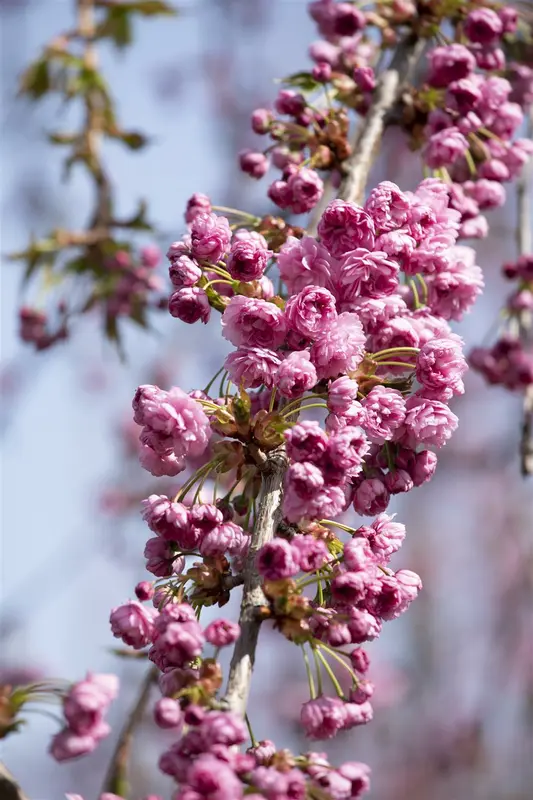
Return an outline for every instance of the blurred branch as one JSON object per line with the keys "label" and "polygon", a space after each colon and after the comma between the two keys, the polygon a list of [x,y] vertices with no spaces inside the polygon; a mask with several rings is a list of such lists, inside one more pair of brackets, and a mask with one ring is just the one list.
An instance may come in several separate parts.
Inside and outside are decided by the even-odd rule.
{"label": "blurred branch", "polygon": [[239,621],[241,632],[235,646],[231,662],[226,693],[224,700],[230,710],[243,716],[246,709],[255,659],[255,654],[261,622],[260,607],[268,604],[262,588],[262,579],[257,569],[257,554],[262,547],[274,538],[278,525],[281,520],[281,506],[283,481],[287,465],[287,458],[283,450],[276,450],[269,454],[266,462],[261,470],[263,474],[263,485],[259,509],[251,539],[249,551],[244,569],[244,584]]}
{"label": "blurred branch", "polygon": [[15,779],[2,762],[0,762],[0,796],[1,800],[29,800]]}
{"label": "blurred branch", "polygon": [[128,781],[127,776],[128,766],[134,734],[136,729],[142,721],[149,699],[152,686],[157,679],[158,669],[153,665],[146,674],[142,682],[132,707],[121,731],[102,786],[101,793],[111,792],[126,797],[128,792]]}
{"label": "blurred branch", "polygon": [[[517,186],[518,219],[517,232],[517,242],[519,255],[531,255],[533,250],[531,210],[532,212],[531,198],[533,167],[533,159],[530,158],[524,168]],[[520,448],[521,470],[523,476],[533,475],[533,385],[529,385],[525,390],[521,431]],[[521,334],[525,339],[531,331],[531,312],[524,311],[521,315],[520,324]],[[530,112],[527,131],[528,139],[533,135],[533,112]]]}
{"label": "blurred branch", "polygon": [[86,228],[81,231],[54,230],[47,236],[30,242],[21,252],[10,255],[25,265],[24,282],[40,273],[41,285],[40,299],[66,283],[55,309],[55,318],[50,325],[48,313],[38,308],[25,308],[20,311],[21,338],[42,351],[68,336],[71,320],[97,307],[102,310],[105,334],[120,347],[119,319],[127,318],[145,328],[148,324],[148,312],[166,307],[160,294],[160,283],[151,270],[158,262],[157,248],[146,248],[137,252],[131,237],[138,232],[154,232],[143,200],[128,218],[119,220],[114,217],[113,182],[102,157],[103,139],[117,141],[133,152],[140,150],[149,142],[141,132],[124,128],[117,116],[115,102],[105,76],[100,70],[97,46],[102,41],[111,41],[121,49],[132,42],[132,21],[135,16],[149,17],[173,15],[175,10],[163,0],[134,0],[130,2],[105,2],[101,0],[74,0],[76,18],[74,27],[55,36],[25,70],[20,79],[20,93],[35,102],[54,93],[65,105],[80,104],[82,111],[82,122],[76,130],[54,130],[47,135],[51,145],[67,148],[64,163],[64,177],[68,178],[73,167],[82,167],[95,192],[95,199],[88,212]]}

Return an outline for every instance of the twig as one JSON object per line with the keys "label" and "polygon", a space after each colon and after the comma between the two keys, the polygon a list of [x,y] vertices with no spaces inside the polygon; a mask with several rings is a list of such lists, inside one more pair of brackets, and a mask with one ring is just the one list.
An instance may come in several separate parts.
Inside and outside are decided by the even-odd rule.
{"label": "twig", "polygon": [[313,210],[306,228],[306,234],[309,236],[316,236],[317,232],[318,224],[322,215],[332,198],[332,181],[330,177],[324,182],[324,191],[322,197]]}
{"label": "twig", "polygon": [[29,800],[13,776],[2,762],[0,762],[0,796],[1,800]]}
{"label": "twig", "polygon": [[104,793],[109,792],[125,796],[127,792],[127,768],[134,734],[135,730],[141,722],[145,712],[152,686],[156,679],[158,673],[157,668],[153,666],[147,672],[141,684],[138,694],[121,731],[115,748],[100,792]]}
{"label": "twig", "polygon": [[[533,159],[529,159],[517,184],[517,204],[518,208],[517,241],[519,255],[528,255],[533,253],[532,226],[531,211],[532,213],[531,194],[533,171]],[[523,401],[523,412],[521,429],[520,448],[521,472],[524,477],[533,475],[533,384],[526,388]],[[531,329],[531,312],[526,311],[521,314],[519,322],[521,336],[526,339]],[[530,139],[533,132],[533,112],[530,112],[527,134]]]}
{"label": "twig", "polygon": [[244,583],[239,622],[241,627],[241,634],[236,644],[231,662],[226,693],[224,700],[230,710],[244,716],[248,698],[261,620],[258,613],[260,607],[268,603],[261,587],[262,581],[257,569],[256,562],[257,554],[261,547],[273,539],[278,525],[281,520],[281,506],[284,475],[288,464],[286,455],[283,448],[269,454],[267,464],[263,470],[263,489],[257,517],[244,570]]}
{"label": "twig", "polygon": [[409,37],[406,41],[400,44],[390,65],[381,75],[376,88],[372,104],[363,121],[356,131],[352,154],[344,163],[345,175],[337,195],[340,199],[357,204],[362,203],[369,174],[385,129],[388,114],[392,111],[398,100],[403,87],[410,77],[426,45],[425,41]]}
{"label": "twig", "polygon": [[[111,221],[111,186],[100,158],[100,154],[104,109],[102,105],[102,99],[98,91],[90,90],[85,95],[86,117],[84,135],[88,158],[87,164],[94,180],[97,195],[95,211],[90,226],[90,230],[100,228],[109,229]],[[98,56],[94,40],[96,29],[95,0],[78,0],[78,31],[84,42],[83,62],[86,68],[95,71],[98,65]]]}

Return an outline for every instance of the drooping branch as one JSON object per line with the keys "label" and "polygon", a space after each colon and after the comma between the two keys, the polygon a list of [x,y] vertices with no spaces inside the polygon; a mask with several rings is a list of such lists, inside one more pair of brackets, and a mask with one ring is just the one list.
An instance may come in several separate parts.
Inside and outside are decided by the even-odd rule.
{"label": "drooping branch", "polygon": [[[273,539],[281,519],[281,508],[284,475],[288,464],[285,449],[281,448],[269,455],[263,469],[263,486],[258,513],[251,539],[250,549],[244,569],[244,583],[239,620],[241,634],[233,653],[224,703],[231,711],[244,715],[248,700],[258,638],[262,619],[260,610],[267,602],[261,587],[262,582],[256,566],[256,556],[261,547]],[[374,100],[357,133],[353,154],[346,162],[346,176],[338,192],[338,197],[351,202],[360,202],[364,191],[374,156],[384,131],[386,116],[395,106],[404,83],[412,72],[422,52],[425,43],[411,38],[399,46],[389,68],[383,73],[374,96]]]}
{"label": "drooping branch", "polygon": [[[517,209],[518,213],[517,226],[517,242],[519,255],[530,255],[533,251],[533,240],[531,215],[532,211],[531,195],[533,170],[533,159],[529,159],[518,182],[517,189]],[[520,445],[520,451],[521,471],[523,476],[533,475],[533,386],[526,387],[523,403],[523,410]],[[532,336],[533,319],[530,311],[522,311],[520,321],[520,335],[525,339]],[[533,131],[533,114],[530,113],[527,135],[531,138]]]}
{"label": "drooping branch", "polygon": [[128,791],[127,780],[127,772],[134,732],[141,722],[146,710],[152,687],[158,675],[157,667],[151,667],[146,674],[141,684],[137,695],[121,731],[110,761],[109,766],[102,787],[101,793],[109,792],[126,796]]}
{"label": "drooping branch", "polygon": [[281,519],[281,505],[283,489],[283,481],[288,462],[284,449],[280,448],[269,455],[262,469],[263,477],[263,485],[258,513],[244,570],[244,583],[239,622],[241,627],[241,635],[235,646],[231,663],[226,693],[224,700],[231,711],[244,715],[248,699],[257,643],[261,622],[260,607],[267,602],[261,586],[262,582],[256,566],[257,552],[267,543],[273,539]]}
{"label": "drooping branch", "polygon": [[[100,92],[90,89],[85,96],[85,104],[86,120],[84,133],[85,145],[87,152],[87,164],[95,184],[97,197],[95,209],[89,230],[103,228],[108,231],[111,221],[111,186],[100,157],[104,109]],[[95,0],[78,0],[78,25],[79,33],[84,42],[83,60],[85,68],[91,71],[96,71],[98,64],[98,55],[94,40],[96,29]]]}

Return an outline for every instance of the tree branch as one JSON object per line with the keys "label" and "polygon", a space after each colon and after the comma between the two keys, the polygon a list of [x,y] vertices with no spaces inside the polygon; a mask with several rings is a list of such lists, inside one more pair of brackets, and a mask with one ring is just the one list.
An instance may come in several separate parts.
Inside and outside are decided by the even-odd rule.
{"label": "tree branch", "polygon": [[[262,581],[256,566],[256,556],[261,547],[273,539],[282,517],[281,507],[284,475],[289,463],[283,447],[270,454],[262,470],[264,478],[259,510],[252,534],[250,548],[244,569],[244,583],[239,622],[242,630],[233,653],[226,692],[223,702],[229,710],[244,716],[248,699],[261,620],[260,607],[268,603],[262,589]],[[399,45],[389,68],[383,73],[375,93],[373,102],[367,114],[357,131],[353,154],[345,163],[346,176],[338,193],[339,198],[353,202],[361,202],[374,156],[386,123],[386,117],[396,104],[400,92],[422,53],[425,43],[411,38]],[[315,225],[318,218],[314,215]]]}
{"label": "tree branch", "polygon": [[[517,185],[517,204],[518,208],[517,241],[519,255],[532,254],[533,250],[531,211],[532,213],[531,195],[533,171],[533,160],[530,158],[525,166]],[[526,387],[523,403],[523,413],[521,429],[520,448],[521,471],[523,476],[533,475],[533,385]],[[532,315],[530,311],[523,311],[520,316],[519,324],[521,337],[525,340],[531,335],[532,321]],[[530,139],[533,132],[533,113],[530,113],[527,135]]]}
{"label": "tree branch", "polygon": [[29,800],[18,783],[4,764],[0,761],[0,796],[1,800]]}
{"label": "tree branch", "polygon": [[152,665],[146,674],[141,684],[138,694],[121,731],[115,748],[112,755],[102,787],[101,793],[111,792],[125,797],[128,791],[127,780],[127,768],[134,734],[135,730],[141,722],[147,706],[152,686],[157,677],[158,671],[156,667]]}
{"label": "tree branch", "polygon": [[264,476],[261,499],[244,571],[244,583],[239,622],[241,629],[241,634],[236,644],[231,662],[226,693],[224,700],[229,709],[244,716],[248,699],[261,620],[258,612],[260,607],[268,602],[261,588],[262,581],[257,569],[256,562],[257,554],[261,547],[273,539],[281,518],[281,505],[283,489],[283,479],[288,463],[284,447],[270,453],[262,471]]}
{"label": "tree branch", "polygon": [[392,111],[406,82],[410,79],[426,45],[426,41],[410,37],[399,45],[389,67],[382,73],[375,90],[372,104],[363,121],[356,131],[353,146],[353,153],[344,163],[345,175],[337,195],[340,199],[360,205],[364,199],[364,193],[370,170],[374,161],[386,126],[388,114]]}

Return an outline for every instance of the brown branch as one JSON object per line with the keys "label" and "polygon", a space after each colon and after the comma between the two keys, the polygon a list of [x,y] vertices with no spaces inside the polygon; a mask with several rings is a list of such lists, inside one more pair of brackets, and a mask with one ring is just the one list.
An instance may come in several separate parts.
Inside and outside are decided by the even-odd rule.
{"label": "brown branch", "polygon": [[13,776],[4,764],[0,761],[0,800],[29,800]]}
{"label": "brown branch", "polygon": [[244,583],[239,622],[241,627],[241,634],[236,644],[231,662],[226,693],[224,702],[231,711],[244,715],[248,699],[261,620],[258,609],[268,602],[262,590],[262,581],[257,569],[256,562],[257,554],[261,547],[273,539],[281,518],[281,506],[284,476],[288,463],[283,447],[269,454],[266,464],[263,468],[263,485],[259,509],[244,570]]}
{"label": "brown branch", "polygon": [[[110,228],[112,204],[111,199],[111,185],[102,163],[100,156],[103,122],[105,110],[100,92],[90,89],[85,96],[86,119],[84,133],[85,146],[87,151],[87,165],[93,178],[96,188],[96,205],[90,229],[102,228]],[[78,0],[78,32],[84,42],[83,61],[86,68],[92,71],[96,70],[98,66],[98,55],[94,39],[97,28],[94,0]]]}
{"label": "brown branch", "polygon": [[410,79],[426,45],[424,40],[409,37],[400,44],[390,65],[381,75],[375,90],[372,103],[363,121],[356,131],[352,147],[353,153],[344,164],[345,175],[337,195],[340,199],[360,205],[364,199],[364,193],[370,170],[374,162],[387,122],[387,118],[397,103],[405,83]]}
{"label": "brown branch", "polygon": [[[533,252],[532,227],[532,210],[531,195],[533,171],[533,160],[529,159],[524,168],[517,186],[517,204],[518,208],[517,241],[519,255],[528,255]],[[520,442],[520,450],[521,472],[524,477],[533,475],[533,385],[526,387],[523,402],[523,411]],[[531,333],[532,324],[531,311],[525,311],[521,313],[519,323],[520,335],[526,340]],[[531,112],[528,126],[527,134],[530,139],[533,132],[533,112]]]}
{"label": "brown branch", "polygon": [[158,673],[157,667],[151,666],[142,682],[135,700],[121,731],[115,748],[112,755],[102,787],[101,793],[109,792],[127,796],[127,769],[135,730],[141,722],[147,706],[152,686],[156,680]]}

